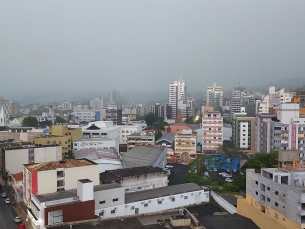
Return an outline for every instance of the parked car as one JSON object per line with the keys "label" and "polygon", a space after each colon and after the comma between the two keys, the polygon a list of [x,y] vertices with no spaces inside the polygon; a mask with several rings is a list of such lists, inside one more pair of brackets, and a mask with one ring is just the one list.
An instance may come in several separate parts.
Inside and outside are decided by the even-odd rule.
{"label": "parked car", "polygon": [[214,168],[213,171],[216,172],[218,171],[217,168]]}
{"label": "parked car", "polygon": [[235,169],[233,169],[233,172],[237,172],[237,170]]}
{"label": "parked car", "polygon": [[7,196],[7,195],[4,191],[2,194],[3,199],[4,198],[8,197]]}
{"label": "parked car", "polygon": [[240,175],[243,175],[243,172],[240,172]]}
{"label": "parked car", "polygon": [[14,218],[14,220],[16,223],[20,223],[22,221],[20,217],[19,218],[18,216]]}
{"label": "parked car", "polygon": [[220,172],[219,175],[227,174],[225,172]]}
{"label": "parked car", "polygon": [[12,203],[11,202],[9,198],[7,198],[6,200],[5,198],[5,203],[8,204]]}
{"label": "parked car", "polygon": [[231,172],[231,170],[226,170],[227,172]]}
{"label": "parked car", "polygon": [[183,165],[188,165],[188,163],[180,163]]}
{"label": "parked car", "polygon": [[229,178],[233,177],[232,176],[228,174],[226,174],[222,177]]}
{"label": "parked car", "polygon": [[208,177],[207,178],[209,177],[209,173],[208,172],[204,172],[204,177]]}
{"label": "parked car", "polygon": [[171,165],[167,165],[164,167],[169,168],[173,168],[173,166]]}
{"label": "parked car", "polygon": [[23,224],[19,224],[18,227],[18,229],[26,229],[25,225]]}
{"label": "parked car", "polygon": [[225,181],[228,182],[232,182],[234,181],[230,178],[226,178]]}
{"label": "parked car", "polygon": [[221,175],[224,177],[229,175],[230,174],[224,173]]}

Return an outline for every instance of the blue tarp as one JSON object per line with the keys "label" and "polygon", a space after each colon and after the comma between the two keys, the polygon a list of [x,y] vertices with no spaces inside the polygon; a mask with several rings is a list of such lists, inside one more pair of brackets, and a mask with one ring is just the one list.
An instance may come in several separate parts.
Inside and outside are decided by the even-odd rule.
{"label": "blue tarp", "polygon": [[[206,156],[206,160],[205,160],[207,167],[207,168],[212,169],[216,168],[217,169],[229,170],[231,166],[230,163],[230,159],[225,156]],[[236,169],[236,171],[239,167],[239,162],[240,164],[239,158],[233,158],[232,161],[232,169]]]}

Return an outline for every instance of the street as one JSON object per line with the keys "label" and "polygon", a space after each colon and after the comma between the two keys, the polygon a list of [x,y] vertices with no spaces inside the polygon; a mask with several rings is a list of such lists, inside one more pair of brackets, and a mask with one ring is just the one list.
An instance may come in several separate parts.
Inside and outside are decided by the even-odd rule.
{"label": "street", "polygon": [[[3,229],[16,229],[17,227],[17,226],[13,219],[16,215],[16,214],[11,205],[11,204],[8,205],[4,203],[5,198],[0,197],[0,228]],[[1,194],[4,192],[2,188],[0,188],[0,192]]]}

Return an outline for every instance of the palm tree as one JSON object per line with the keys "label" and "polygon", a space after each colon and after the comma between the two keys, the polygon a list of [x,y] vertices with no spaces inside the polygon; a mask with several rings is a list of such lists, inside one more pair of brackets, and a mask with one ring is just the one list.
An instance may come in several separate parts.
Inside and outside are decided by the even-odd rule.
{"label": "palm tree", "polygon": [[7,182],[9,178],[9,171],[5,169],[1,176],[3,180],[4,180],[6,185],[7,185]]}

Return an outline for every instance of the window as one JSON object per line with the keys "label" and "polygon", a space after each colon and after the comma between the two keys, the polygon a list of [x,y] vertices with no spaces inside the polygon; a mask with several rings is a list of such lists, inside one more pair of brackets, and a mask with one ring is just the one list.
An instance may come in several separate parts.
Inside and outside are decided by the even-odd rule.
{"label": "window", "polygon": [[69,142],[65,141],[65,145],[66,144]]}
{"label": "window", "polygon": [[111,214],[115,214],[115,210],[111,210]]}
{"label": "window", "polygon": [[105,202],[105,200],[101,201],[99,201],[99,204],[104,204]]}
{"label": "window", "polygon": [[279,214],[275,213],[275,218],[278,219],[278,215]]}
{"label": "window", "polygon": [[162,201],[160,200],[158,200],[158,204],[162,204]]}
{"label": "window", "polygon": [[255,194],[258,195],[258,193],[259,192],[255,191]]}
{"label": "window", "polygon": [[101,211],[99,214],[99,216],[103,216],[104,215],[104,211]]}
{"label": "window", "polygon": [[270,202],[270,198],[267,197],[267,202]]}
{"label": "window", "polygon": [[278,206],[278,203],[276,202],[275,201],[275,206],[279,207]]}
{"label": "window", "polygon": [[138,187],[138,190],[141,190],[141,187]]}
{"label": "window", "polygon": [[134,206],[131,206],[130,210],[134,210]]}
{"label": "window", "polygon": [[285,206],[282,207],[285,209]]}
{"label": "window", "polygon": [[172,202],[176,201],[175,200],[174,196],[173,198],[172,196]]}
{"label": "window", "polygon": [[285,218],[283,218],[283,221],[285,221]]}
{"label": "window", "polygon": [[118,198],[114,198],[116,199],[113,199],[113,203],[114,202],[118,201]]}
{"label": "window", "polygon": [[188,196],[184,196],[184,199],[188,199]]}
{"label": "window", "polygon": [[65,186],[64,185],[64,181],[62,180],[58,180],[57,183],[57,187]]}
{"label": "window", "polygon": [[267,191],[270,191],[270,187],[267,186]]}
{"label": "window", "polygon": [[145,202],[144,207],[148,207],[148,203],[146,203]]}
{"label": "window", "polygon": [[258,185],[258,181],[254,181],[256,182],[256,185]]}
{"label": "window", "polygon": [[285,197],[285,194],[283,194],[283,197]]}
{"label": "window", "polygon": [[275,191],[275,195],[278,195],[278,191]]}
{"label": "window", "polygon": [[57,171],[57,177],[63,177],[64,175],[63,171]]}

